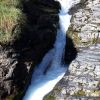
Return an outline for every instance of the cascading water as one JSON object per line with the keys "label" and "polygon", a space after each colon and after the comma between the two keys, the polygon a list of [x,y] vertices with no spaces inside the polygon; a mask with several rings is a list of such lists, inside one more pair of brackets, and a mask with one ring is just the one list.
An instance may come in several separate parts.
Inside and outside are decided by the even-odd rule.
{"label": "cascading water", "polygon": [[[66,32],[70,24],[71,15],[68,14],[68,12],[72,5],[72,1],[74,0],[55,0],[58,1],[61,5],[61,9],[59,14],[59,18],[60,30],[58,30],[56,40],[54,46],[54,48],[47,53],[44,57],[41,63],[36,67],[35,71],[32,76],[32,80],[30,85],[25,96],[24,96],[23,100],[43,100],[43,97],[47,94],[53,89],[57,82],[61,80],[61,79],[64,75],[67,69],[64,64],[61,63],[64,52],[64,50],[66,42]],[[46,73],[45,70],[47,68],[49,67],[48,71]],[[44,73],[45,71],[45,75]]]}

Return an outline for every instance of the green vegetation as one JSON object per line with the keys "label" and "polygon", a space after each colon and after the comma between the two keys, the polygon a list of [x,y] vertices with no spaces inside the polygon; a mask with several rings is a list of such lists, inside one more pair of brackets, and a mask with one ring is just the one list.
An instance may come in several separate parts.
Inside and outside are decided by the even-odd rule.
{"label": "green vegetation", "polygon": [[4,43],[8,42],[12,39],[13,31],[16,26],[17,24],[18,26],[18,20],[20,19],[21,13],[20,9],[16,7],[19,6],[19,2],[20,4],[19,0],[0,0],[0,43]]}
{"label": "green vegetation", "polygon": [[13,94],[9,96],[6,97],[5,100],[21,100],[21,98],[23,94],[23,92],[19,92],[19,93],[16,94],[18,95]]}
{"label": "green vegetation", "polygon": [[86,95],[85,91],[81,90],[77,91],[75,94],[74,92],[74,96],[85,96]]}
{"label": "green vegetation", "polygon": [[49,95],[45,97],[44,100],[55,100],[55,97],[51,95]]}
{"label": "green vegetation", "polygon": [[43,100],[56,100],[56,95],[54,94],[59,94],[61,91],[61,87],[60,87],[56,85],[52,92],[51,92],[45,96]]}

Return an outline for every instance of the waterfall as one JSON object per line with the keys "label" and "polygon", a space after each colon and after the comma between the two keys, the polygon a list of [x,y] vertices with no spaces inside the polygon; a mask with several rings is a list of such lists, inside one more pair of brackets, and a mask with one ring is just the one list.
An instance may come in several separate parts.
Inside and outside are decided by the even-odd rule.
{"label": "waterfall", "polygon": [[[56,40],[54,44],[54,48],[47,53],[44,57],[42,61],[39,65],[37,65],[34,74],[33,72],[31,83],[23,99],[24,100],[43,100],[43,97],[51,91],[57,83],[58,82],[59,82],[64,75],[67,69],[66,65],[62,64],[62,59],[64,52],[66,41],[66,31],[67,31],[70,24],[71,15],[68,14],[68,12],[72,5],[72,1],[74,0],[55,0],[58,1],[61,5],[61,9],[59,15],[59,19],[60,29],[58,30]],[[45,69],[48,69],[46,72]],[[45,71],[45,75],[44,73]]]}

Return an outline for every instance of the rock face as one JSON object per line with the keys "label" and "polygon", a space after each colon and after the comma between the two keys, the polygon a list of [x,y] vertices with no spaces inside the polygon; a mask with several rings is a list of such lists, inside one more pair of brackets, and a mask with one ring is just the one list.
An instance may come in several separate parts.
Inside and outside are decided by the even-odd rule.
{"label": "rock face", "polygon": [[99,87],[100,83],[100,44],[96,44],[98,45],[90,46],[91,47],[84,49],[83,47],[81,50],[78,54],[75,60],[70,64],[69,69],[69,75],[67,76],[65,76],[65,80],[67,80],[68,81],[67,86],[66,93],[69,93],[70,95],[74,95],[78,96],[76,95],[85,96],[95,96],[99,97],[100,95],[100,87],[99,89],[100,85]]}
{"label": "rock face", "polygon": [[[70,9],[69,13],[72,14],[71,24],[67,33],[73,40],[74,43],[78,51],[77,57],[75,58],[69,66],[68,70],[65,75],[59,83],[55,86],[54,90],[47,95],[44,99],[45,100],[100,100],[100,31],[99,33],[100,29],[100,0],[80,0],[81,1],[76,3],[78,4],[74,4],[74,6]],[[69,44],[68,41],[67,44]],[[66,59],[68,57],[67,55]]]}
{"label": "rock face", "polygon": [[[20,24],[21,31],[18,37],[18,38],[13,39],[9,45],[0,47],[0,100],[6,100],[6,96],[9,100],[17,99],[15,100],[21,100],[20,95],[22,95],[25,91],[30,81],[31,75],[33,71],[34,70],[32,70],[35,65],[40,62],[45,53],[49,51],[48,50],[52,48],[56,37],[57,29],[59,27],[58,22],[59,21],[58,14],[60,8],[59,3],[54,1],[55,0],[22,0],[22,7],[21,5],[22,12],[25,16],[24,22]],[[14,96],[17,95],[16,97]]]}
{"label": "rock face", "polygon": [[[98,42],[100,42],[100,24],[99,26],[100,22],[100,1],[98,0],[80,0],[80,3],[76,4],[78,5],[73,5],[75,6],[71,8],[70,12],[73,16],[72,17],[71,23],[72,23],[69,29],[70,34],[75,42],[76,42],[76,43],[79,47],[80,45],[83,46],[94,44]],[[71,32],[72,31],[74,32]]]}
{"label": "rock face", "polygon": [[14,69],[15,69],[18,62],[16,58],[16,54],[13,53],[12,55],[9,54],[13,51],[10,47],[8,51],[6,47],[6,50],[4,47],[0,46],[0,98],[1,100],[5,97],[11,94],[12,94],[12,93],[14,90],[14,81],[13,77],[14,73]]}

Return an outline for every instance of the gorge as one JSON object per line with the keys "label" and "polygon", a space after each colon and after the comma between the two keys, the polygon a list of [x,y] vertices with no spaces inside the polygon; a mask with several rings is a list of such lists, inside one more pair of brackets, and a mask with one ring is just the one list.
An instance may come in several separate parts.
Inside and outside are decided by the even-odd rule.
{"label": "gorge", "polygon": [[0,100],[100,100],[100,0],[0,0]]}
{"label": "gorge", "polygon": [[[42,61],[38,66],[37,64],[35,71],[34,71],[32,76],[31,83],[27,91],[25,96],[24,96],[23,100],[43,100],[43,97],[53,89],[56,84],[64,75],[67,69],[67,65],[64,64],[63,61],[64,60],[63,55],[65,54],[64,52],[66,41],[66,33],[70,24],[71,15],[68,14],[68,12],[72,5],[73,1],[74,0],[57,0],[61,5],[61,9],[59,15],[59,19],[60,29],[58,29],[58,30],[55,43],[54,46],[54,48],[47,53],[44,57]],[[45,73],[46,68],[47,70]],[[48,67],[49,65],[49,69]]]}

